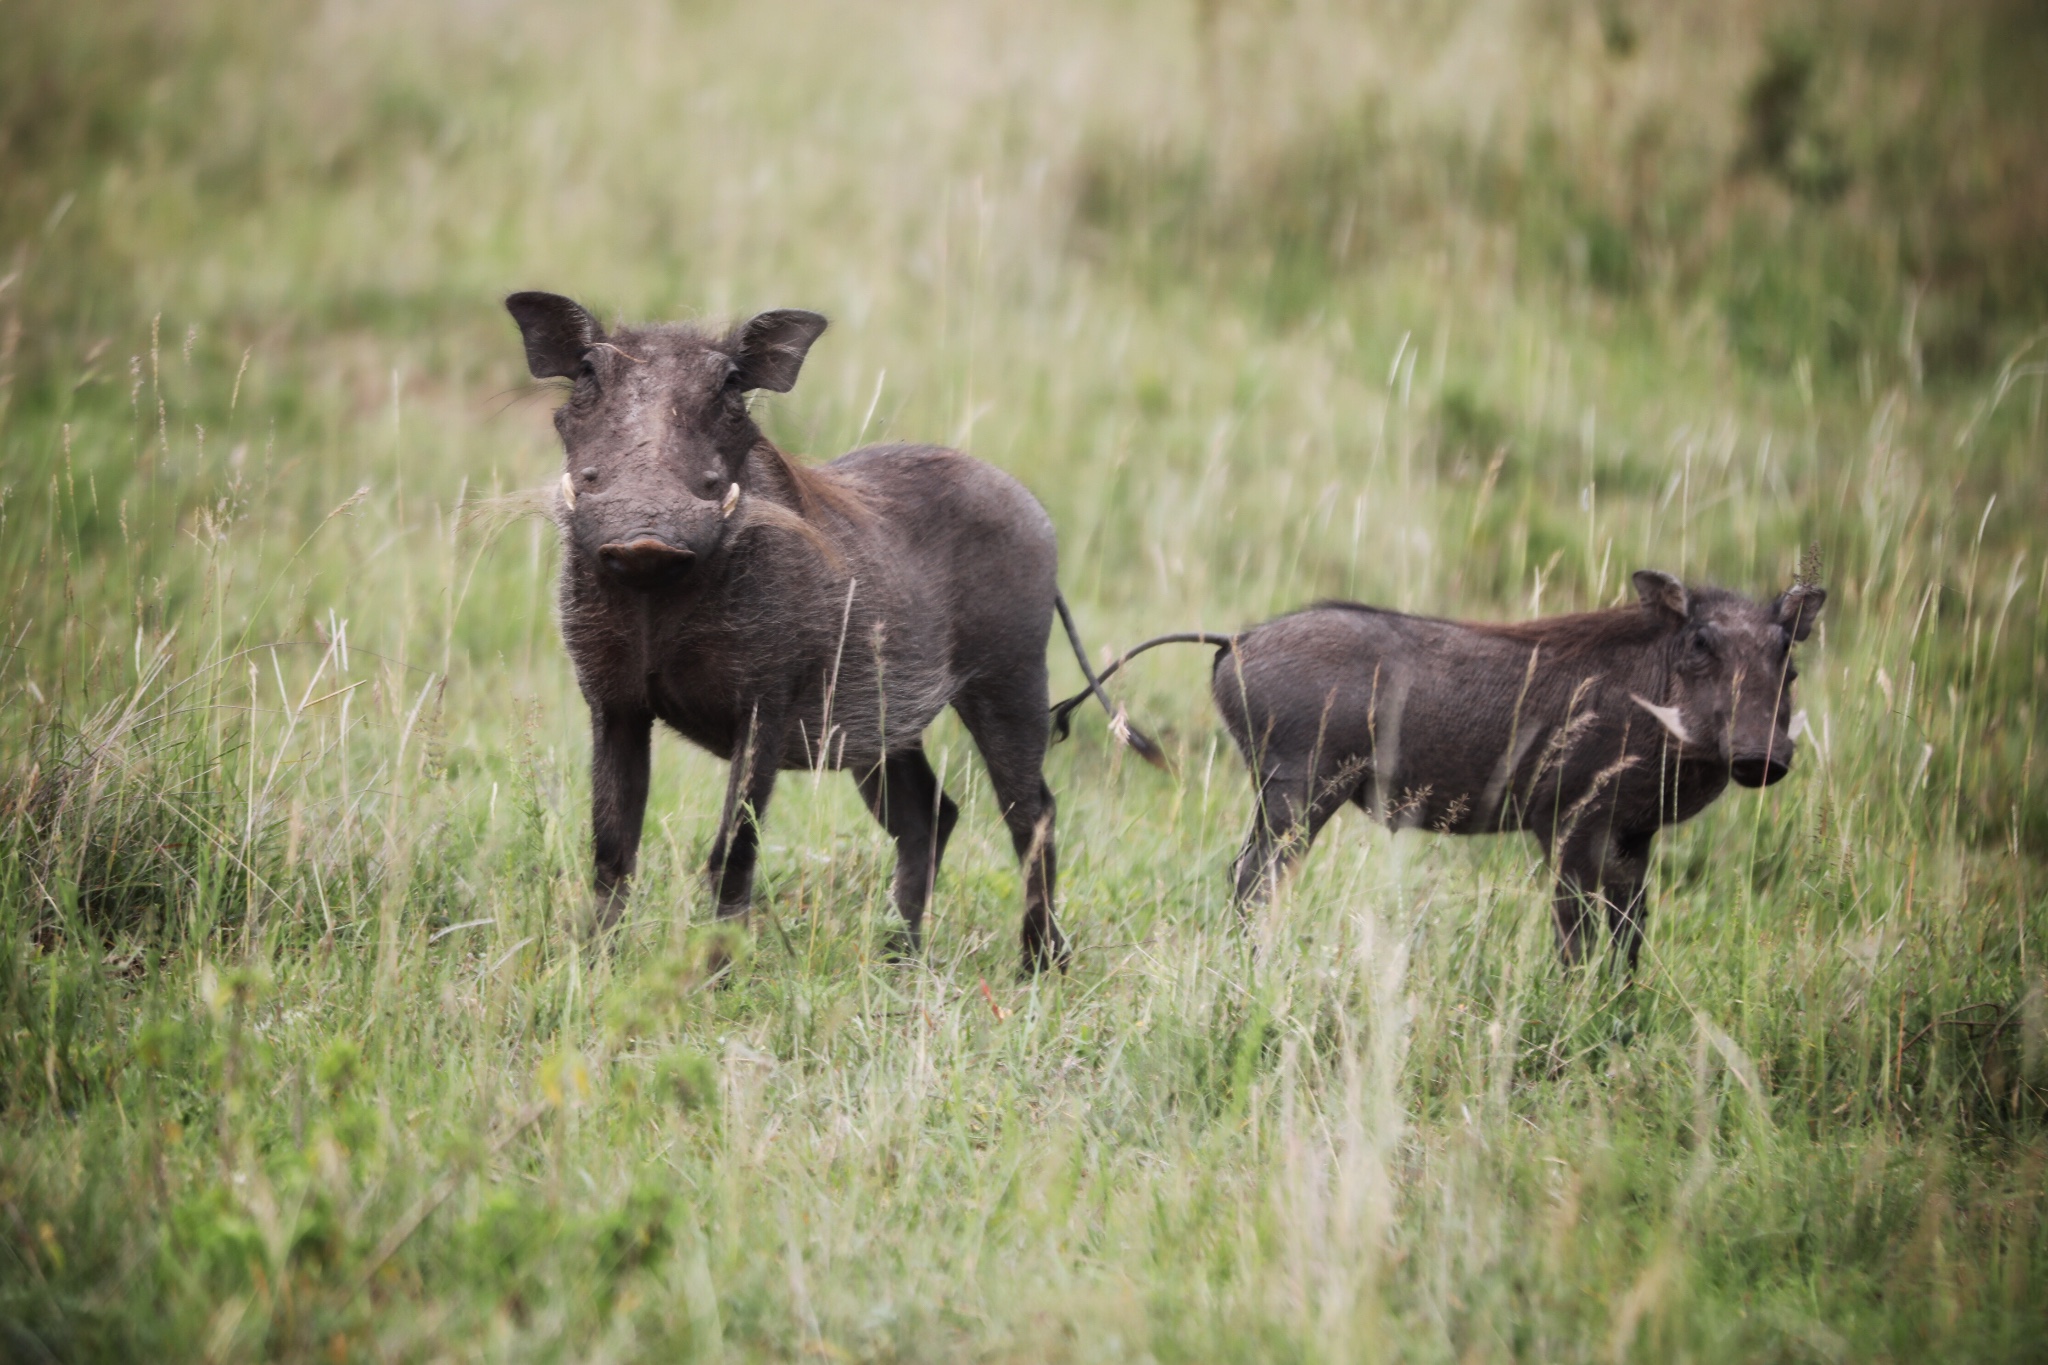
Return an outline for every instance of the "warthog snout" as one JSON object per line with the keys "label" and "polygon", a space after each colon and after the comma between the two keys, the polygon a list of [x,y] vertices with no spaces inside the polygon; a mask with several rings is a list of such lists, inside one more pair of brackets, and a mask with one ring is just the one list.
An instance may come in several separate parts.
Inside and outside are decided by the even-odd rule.
{"label": "warthog snout", "polygon": [[611,542],[598,547],[598,558],[609,572],[631,582],[648,582],[672,576],[687,568],[695,556],[690,550],[677,547],[652,534],[643,534],[627,540]]}
{"label": "warthog snout", "polygon": [[1767,754],[1748,754],[1735,757],[1730,763],[1730,775],[1735,782],[1745,787],[1760,788],[1773,785],[1789,772],[1789,758],[1774,750]]}

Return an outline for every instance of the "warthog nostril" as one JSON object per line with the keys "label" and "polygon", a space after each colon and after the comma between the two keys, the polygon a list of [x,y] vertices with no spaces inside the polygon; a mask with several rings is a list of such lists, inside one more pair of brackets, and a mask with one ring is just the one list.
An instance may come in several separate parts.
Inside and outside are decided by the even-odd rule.
{"label": "warthog nostril", "polygon": [[674,546],[652,535],[643,535],[629,541],[608,543],[599,548],[598,557],[608,570],[626,577],[645,577],[681,569],[694,557],[691,551]]}
{"label": "warthog nostril", "polygon": [[1749,755],[1732,760],[1730,770],[1733,780],[1746,787],[1757,788],[1771,785],[1785,776],[1789,769],[1789,762],[1776,756]]}

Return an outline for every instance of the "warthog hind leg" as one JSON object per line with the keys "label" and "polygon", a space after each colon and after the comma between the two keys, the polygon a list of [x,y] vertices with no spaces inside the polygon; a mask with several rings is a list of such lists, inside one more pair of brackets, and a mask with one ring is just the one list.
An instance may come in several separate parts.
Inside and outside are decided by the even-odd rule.
{"label": "warthog hind leg", "polygon": [[961,694],[954,705],[984,758],[996,798],[1025,874],[1025,909],[1021,935],[1024,972],[1031,974],[1068,964],[1068,948],[1053,915],[1057,860],[1054,825],[1056,802],[1041,773],[1050,733],[1046,672],[1042,662],[1022,664],[1012,673],[986,675]]}

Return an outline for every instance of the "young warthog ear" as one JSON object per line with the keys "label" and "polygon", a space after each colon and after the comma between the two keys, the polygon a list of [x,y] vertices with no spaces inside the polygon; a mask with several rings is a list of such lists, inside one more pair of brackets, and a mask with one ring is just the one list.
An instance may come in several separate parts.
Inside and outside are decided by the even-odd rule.
{"label": "young warthog ear", "polygon": [[510,295],[504,303],[522,331],[530,373],[536,378],[575,376],[587,350],[604,336],[601,326],[584,308],[566,297],[544,292],[521,292]]}
{"label": "young warthog ear", "polygon": [[1778,598],[1773,608],[1777,623],[1786,630],[1794,642],[1804,641],[1810,636],[1813,626],[1825,603],[1827,594],[1824,588],[1810,584],[1796,584]]}
{"label": "young warthog ear", "polygon": [[1670,574],[1654,570],[1639,570],[1631,576],[1642,604],[1667,615],[1675,621],[1681,622],[1688,618],[1690,607],[1689,595],[1681,582]]}
{"label": "young warthog ear", "polygon": [[827,327],[827,318],[805,310],[783,309],[761,313],[736,329],[732,357],[738,368],[735,378],[743,390],[763,389],[786,393],[793,387],[810,346]]}

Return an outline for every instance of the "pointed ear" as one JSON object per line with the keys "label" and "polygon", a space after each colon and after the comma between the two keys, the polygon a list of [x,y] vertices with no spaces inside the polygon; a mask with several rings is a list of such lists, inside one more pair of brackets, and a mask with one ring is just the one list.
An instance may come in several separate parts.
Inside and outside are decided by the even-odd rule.
{"label": "pointed ear", "polygon": [[1643,605],[1669,617],[1673,622],[1682,622],[1688,617],[1690,609],[1689,595],[1681,582],[1670,574],[1654,570],[1638,570],[1631,577]]}
{"label": "pointed ear", "polygon": [[1795,643],[1807,640],[1825,603],[1827,594],[1824,588],[1809,584],[1795,584],[1777,599],[1774,608],[1775,619]]}
{"label": "pointed ear", "polygon": [[803,310],[783,309],[761,313],[736,329],[732,342],[732,357],[738,369],[734,379],[743,390],[763,389],[787,393],[795,383],[809,349],[828,324],[826,317]]}
{"label": "pointed ear", "polygon": [[522,332],[530,372],[535,379],[575,375],[586,352],[604,336],[601,326],[584,308],[566,297],[544,292],[521,292],[510,295],[504,303]]}

